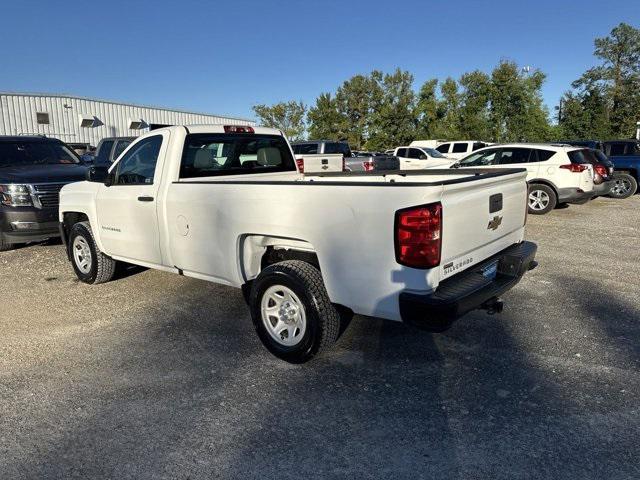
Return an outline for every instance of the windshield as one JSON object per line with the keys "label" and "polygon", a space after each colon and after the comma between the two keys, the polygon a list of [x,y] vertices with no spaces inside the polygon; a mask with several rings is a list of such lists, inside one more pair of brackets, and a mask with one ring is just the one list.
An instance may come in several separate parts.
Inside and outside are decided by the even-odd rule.
{"label": "windshield", "polygon": [[496,154],[498,150],[487,150],[474,153],[459,161],[460,166],[483,166],[490,165],[494,162]]}
{"label": "windshield", "polygon": [[437,150],[432,148],[422,148],[423,152],[424,151],[430,156],[434,158],[445,158],[447,157]]}
{"label": "windshield", "polygon": [[71,164],[76,164],[80,163],[78,158],[71,150],[61,143],[49,142],[0,142],[0,167],[30,165]]}

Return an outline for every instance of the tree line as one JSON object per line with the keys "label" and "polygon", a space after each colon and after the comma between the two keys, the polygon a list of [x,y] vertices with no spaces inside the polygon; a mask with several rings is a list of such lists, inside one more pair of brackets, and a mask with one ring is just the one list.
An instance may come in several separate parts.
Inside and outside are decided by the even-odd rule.
{"label": "tree line", "polygon": [[570,86],[552,115],[544,104],[541,92],[546,76],[542,71],[520,68],[514,61],[502,60],[489,74],[479,70],[464,73],[460,78],[430,79],[424,82],[417,91],[413,89],[414,77],[410,72],[397,69],[390,74],[375,70],[365,75],[356,75],[347,80],[334,92],[322,92],[311,107],[300,101],[289,101],[268,105],[256,105],[252,108],[262,125],[281,129],[292,141],[307,138],[346,139],[354,149],[380,150],[407,143],[415,139],[475,139],[499,142],[526,141],[552,141],[564,139],[596,139],[627,138],[635,134],[636,122],[640,120],[640,30],[621,22],[607,37],[595,39],[594,55],[600,63],[589,69]]}

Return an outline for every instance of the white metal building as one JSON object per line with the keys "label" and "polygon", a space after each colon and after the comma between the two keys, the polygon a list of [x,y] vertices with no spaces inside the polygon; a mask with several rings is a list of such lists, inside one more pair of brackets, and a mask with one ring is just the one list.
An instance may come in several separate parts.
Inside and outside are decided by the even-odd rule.
{"label": "white metal building", "polygon": [[138,136],[154,128],[168,125],[211,124],[255,125],[255,121],[239,118],[190,112],[179,110],[131,104],[59,94],[11,93],[0,92],[0,135],[43,135],[60,139],[69,143],[88,143],[95,146],[103,137],[124,136]]}

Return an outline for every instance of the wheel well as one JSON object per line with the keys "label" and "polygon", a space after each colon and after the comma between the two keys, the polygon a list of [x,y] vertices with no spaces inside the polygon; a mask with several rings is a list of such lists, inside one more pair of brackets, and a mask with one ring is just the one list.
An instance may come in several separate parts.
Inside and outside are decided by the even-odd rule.
{"label": "wheel well", "polygon": [[83,221],[87,221],[89,220],[87,215],[83,213],[79,212],[65,212],[63,215],[63,226],[66,232],[68,233],[73,225],[79,222]]}
{"label": "wheel well", "polygon": [[261,260],[261,270],[263,270],[270,265],[288,260],[298,260],[303,261],[312,265],[320,271],[320,267],[318,258],[315,252],[309,251],[298,250],[287,248],[277,248],[273,246],[270,246],[266,248]]}
{"label": "wheel well", "polygon": [[558,192],[556,186],[552,183],[546,180],[542,179],[534,179],[530,181],[529,180],[528,185],[537,184],[541,184],[547,186],[553,190],[557,198],[558,196]]}
{"label": "wheel well", "polygon": [[635,178],[633,179],[640,180],[637,169],[630,168],[626,168],[616,169],[614,166],[614,176],[616,172],[617,173],[623,173],[631,175],[631,176]]}

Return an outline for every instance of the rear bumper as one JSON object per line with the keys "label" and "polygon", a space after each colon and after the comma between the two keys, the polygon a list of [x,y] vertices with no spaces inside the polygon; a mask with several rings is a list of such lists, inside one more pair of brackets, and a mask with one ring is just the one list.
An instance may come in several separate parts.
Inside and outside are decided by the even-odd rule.
{"label": "rear bumper", "polygon": [[594,193],[598,196],[604,196],[608,195],[611,191],[615,184],[615,180],[610,180],[602,183],[598,185],[594,185]]}
{"label": "rear bumper", "polygon": [[593,190],[586,192],[580,189],[576,188],[558,188],[558,202],[561,203],[577,204],[581,204],[585,203],[598,194]]}
{"label": "rear bumper", "polygon": [[6,207],[0,208],[0,235],[5,242],[13,244],[45,240],[59,235],[58,224],[58,208],[39,209],[32,207],[19,207],[14,208]]}
{"label": "rear bumper", "polygon": [[[525,241],[508,248],[472,267],[441,282],[435,292],[427,295],[408,292],[402,292],[399,297],[400,314],[403,321],[434,331],[447,330],[453,321],[471,311],[480,308],[490,308],[501,294],[509,290],[517,284],[525,273],[536,267],[535,256],[538,246],[534,243]],[[497,272],[494,279],[485,277],[483,271],[497,263]]]}

